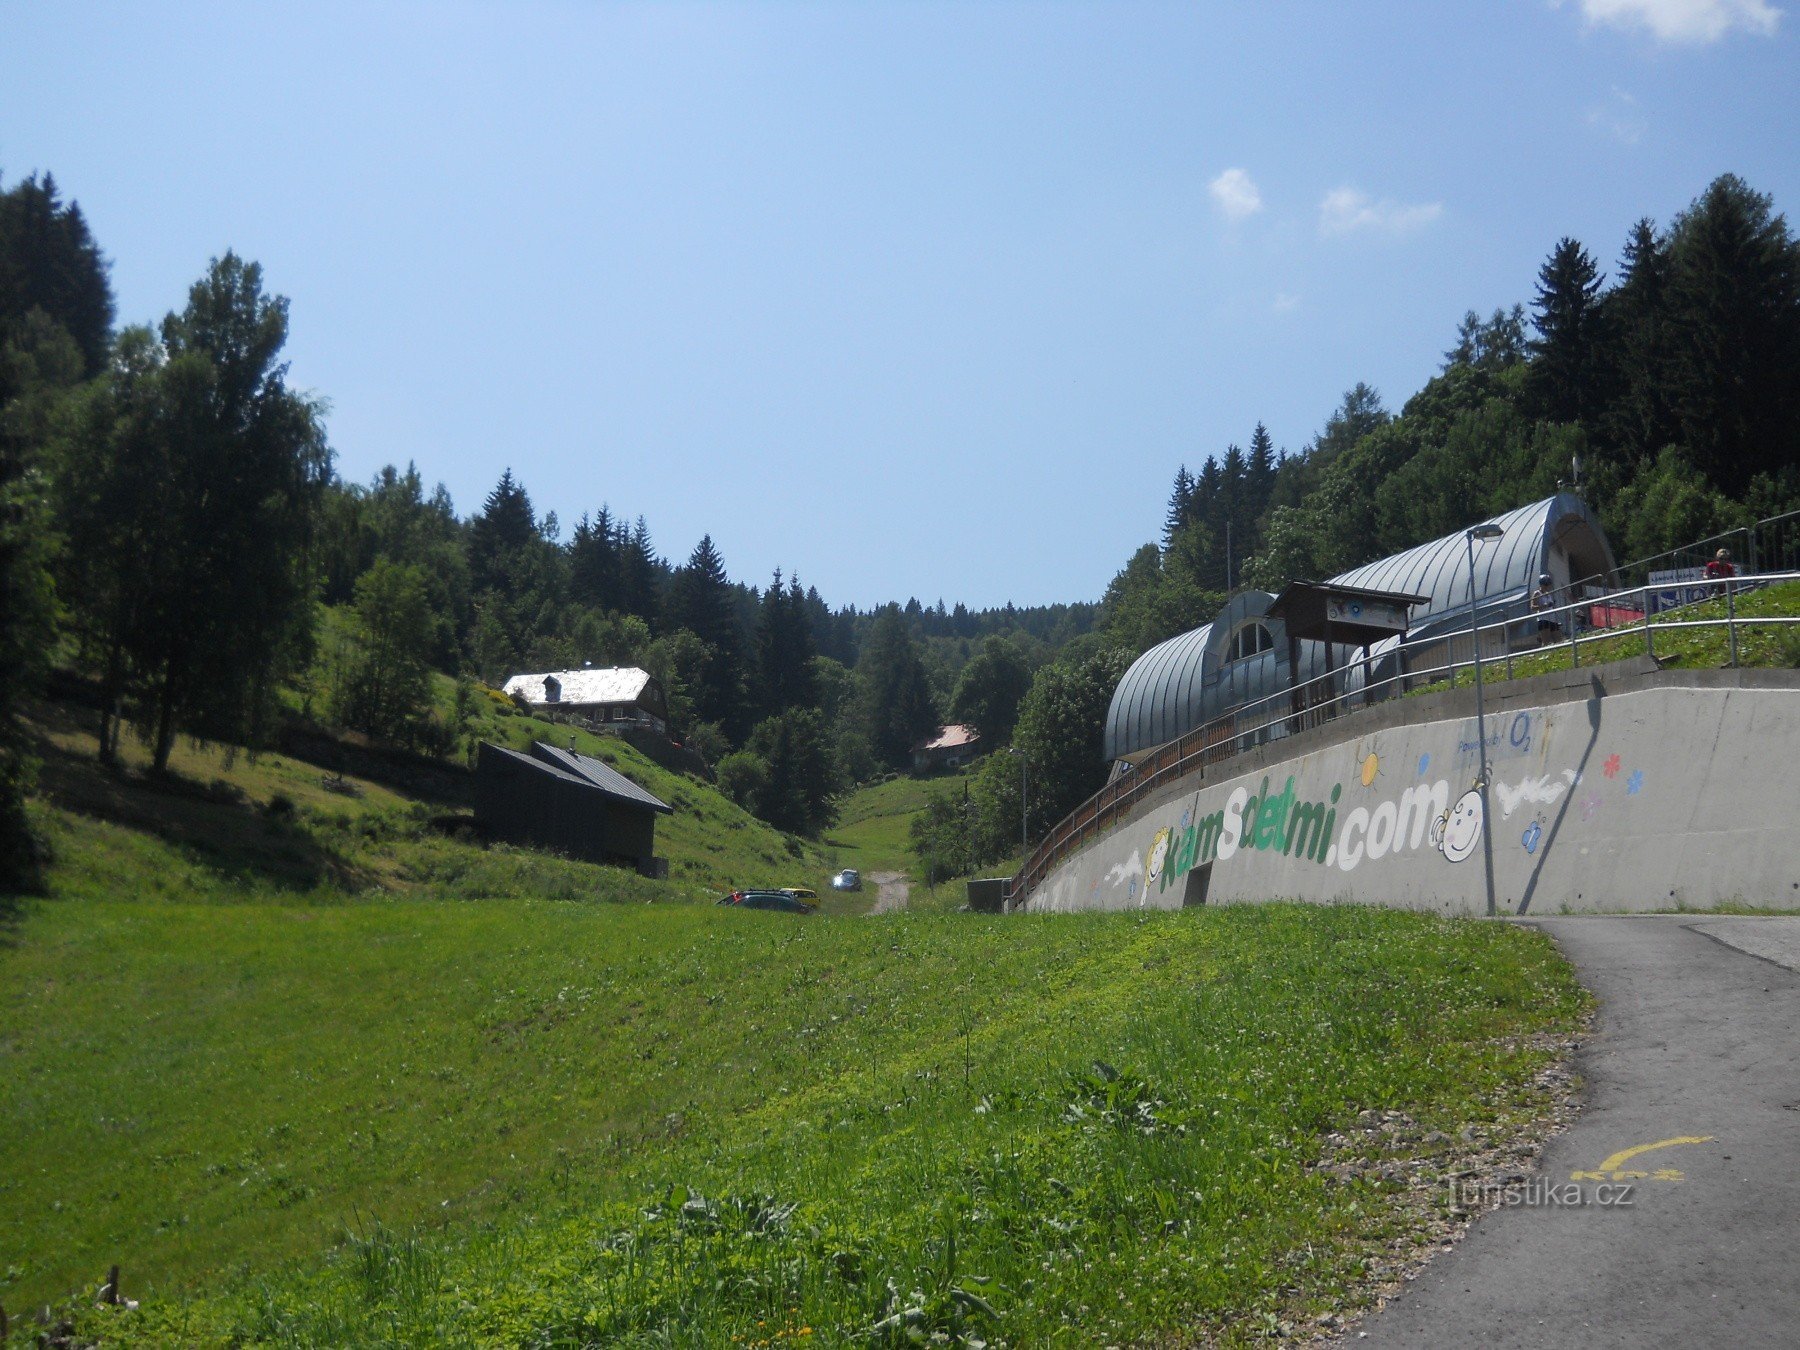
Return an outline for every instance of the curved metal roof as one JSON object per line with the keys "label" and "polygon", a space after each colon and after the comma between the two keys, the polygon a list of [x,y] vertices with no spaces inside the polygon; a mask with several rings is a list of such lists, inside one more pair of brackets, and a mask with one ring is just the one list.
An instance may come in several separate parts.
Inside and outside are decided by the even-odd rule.
{"label": "curved metal roof", "polygon": [[1128,669],[1116,689],[1109,710],[1105,734],[1105,752],[1109,761],[1136,749],[1173,739],[1201,721],[1207,646],[1214,626],[1210,623],[1167,640],[1145,651]]}
{"label": "curved metal roof", "polygon": [[[1561,493],[1479,523],[1498,525],[1504,532],[1500,540],[1475,544],[1475,601],[1478,609],[1499,606],[1525,599],[1547,567],[1551,545],[1581,530],[1590,534],[1589,546],[1604,558],[1604,567],[1609,573],[1613,562],[1602,531],[1585,504],[1572,493]],[[1330,578],[1332,582],[1378,590],[1406,592],[1430,596],[1428,603],[1412,611],[1409,637],[1466,626],[1471,596],[1465,531],[1458,532]]]}
{"label": "curved metal roof", "polygon": [[[1112,761],[1174,738],[1242,703],[1286,687],[1286,632],[1273,632],[1277,648],[1241,662],[1224,663],[1226,639],[1246,619],[1261,615],[1274,598],[1264,592],[1244,592],[1234,597],[1212,622],[1162,642],[1142,654],[1121,679],[1110,704],[1104,739],[1106,756]],[[1610,577],[1614,563],[1603,533],[1585,504],[1572,493],[1560,494],[1491,518],[1504,532],[1501,539],[1475,546],[1475,588],[1477,609],[1497,608],[1523,601],[1547,566],[1553,543]],[[1467,627],[1470,593],[1465,530],[1332,577],[1331,583],[1430,597],[1412,613],[1409,638]],[[1303,643],[1302,676],[1317,674],[1325,664],[1317,643]],[[1283,627],[1278,620],[1265,620],[1272,631]]]}

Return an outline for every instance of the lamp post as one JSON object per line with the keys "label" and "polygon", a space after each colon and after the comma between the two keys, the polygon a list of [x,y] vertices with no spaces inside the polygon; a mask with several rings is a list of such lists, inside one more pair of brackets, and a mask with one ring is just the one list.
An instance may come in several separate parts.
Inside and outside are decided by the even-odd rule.
{"label": "lamp post", "polygon": [[1477,541],[1485,543],[1500,539],[1504,533],[1503,528],[1490,522],[1470,528],[1465,533],[1467,549],[1470,596],[1471,631],[1477,712],[1478,779],[1476,785],[1482,808],[1482,829],[1487,915],[1492,918],[1496,913],[1496,907],[1488,784],[1488,766],[1485,749],[1485,714],[1474,560],[1474,546]]}

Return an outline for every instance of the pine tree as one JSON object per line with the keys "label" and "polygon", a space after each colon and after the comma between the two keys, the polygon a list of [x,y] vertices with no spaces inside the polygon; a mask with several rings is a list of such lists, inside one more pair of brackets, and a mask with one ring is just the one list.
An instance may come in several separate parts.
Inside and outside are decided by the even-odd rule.
{"label": "pine tree", "polygon": [[177,732],[256,744],[272,713],[277,683],[307,656],[312,622],[310,550],[314,520],[331,461],[316,403],[287,389],[279,356],[287,334],[287,301],[263,294],[260,268],[227,252],[190,291],[187,308],[163,320],[160,344],[141,328],[123,334],[111,379],[92,388],[72,417],[59,465],[61,524],[71,542],[83,634],[103,673],[102,753],[112,748],[111,713],[123,696],[132,695],[158,771],[166,766]]}
{"label": "pine tree", "polygon": [[707,647],[708,656],[692,694],[698,719],[719,723],[735,742],[745,733],[745,702],[742,694],[746,645],[737,617],[733,590],[721,558],[709,535],[704,536],[672,579],[663,620],[668,631],[689,630]]}
{"label": "pine tree", "polygon": [[508,467],[494,489],[487,496],[481,513],[469,523],[469,557],[472,582],[478,591],[492,590],[509,595],[513,592],[519,557],[537,537],[537,523],[529,497],[523,486],[517,483]]}
{"label": "pine tree", "polygon": [[1643,459],[1674,442],[1679,433],[1669,394],[1667,371],[1669,356],[1668,312],[1670,265],[1666,243],[1658,237],[1652,220],[1643,217],[1632,226],[1621,258],[1618,284],[1603,298],[1615,395],[1602,421],[1602,442],[1622,459]]}
{"label": "pine tree", "polygon": [[640,513],[628,536],[621,522],[619,537],[620,572],[620,606],[625,612],[641,618],[655,630],[660,618],[660,581],[667,567],[656,555],[645,518]]}
{"label": "pine tree", "polygon": [[569,547],[571,596],[578,603],[602,610],[622,609],[622,576],[621,537],[608,508],[603,504],[592,520],[585,513],[577,523]]}
{"label": "pine tree", "polygon": [[105,367],[111,345],[114,303],[108,279],[108,265],[92,237],[78,203],[61,203],[54,178],[47,173],[40,182],[34,174],[0,195],[0,343],[32,310],[40,310],[68,333],[81,353],[84,376],[94,376]]}
{"label": "pine tree", "polygon": [[1669,381],[1682,438],[1696,466],[1729,496],[1741,497],[1753,476],[1800,462],[1800,255],[1800,249],[1768,197],[1755,192],[1733,175],[1724,175],[1675,223],[1671,233],[1670,347]]}
{"label": "pine tree", "polygon": [[784,586],[779,568],[764,596],[759,616],[756,641],[758,682],[752,702],[763,717],[775,716],[788,710],[813,706],[818,698],[812,659],[816,656],[805,597],[796,578]]}
{"label": "pine tree", "polygon": [[1578,241],[1564,236],[1540,269],[1534,308],[1534,322],[1538,336],[1529,346],[1533,358],[1528,379],[1532,402],[1539,415],[1555,421],[1587,423],[1601,408],[1606,394],[1602,382],[1604,357],[1603,318],[1600,297],[1604,280],[1591,257]]}
{"label": "pine tree", "polygon": [[1176,535],[1189,520],[1194,503],[1195,482],[1183,463],[1175,478],[1166,513],[1163,534],[1163,546],[1165,550],[1171,545]]}
{"label": "pine tree", "polygon": [[937,724],[928,677],[900,608],[892,603],[879,609],[857,667],[860,690],[859,708],[861,724],[878,759],[890,768],[899,768],[906,764],[911,748]]}
{"label": "pine tree", "polygon": [[1444,354],[1444,367],[1446,371],[1459,364],[1490,372],[1504,369],[1524,360],[1528,351],[1524,310],[1519,304],[1510,309],[1496,308],[1486,322],[1473,310],[1467,312],[1459,326],[1457,344]]}

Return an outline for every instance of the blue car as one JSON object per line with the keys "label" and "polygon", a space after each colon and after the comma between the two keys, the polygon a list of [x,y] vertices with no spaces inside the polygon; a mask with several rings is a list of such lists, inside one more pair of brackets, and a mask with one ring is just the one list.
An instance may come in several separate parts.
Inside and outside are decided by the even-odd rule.
{"label": "blue car", "polygon": [[719,905],[730,905],[746,909],[768,910],[801,914],[813,914],[817,907],[785,891],[765,890],[745,890],[734,892],[718,901]]}

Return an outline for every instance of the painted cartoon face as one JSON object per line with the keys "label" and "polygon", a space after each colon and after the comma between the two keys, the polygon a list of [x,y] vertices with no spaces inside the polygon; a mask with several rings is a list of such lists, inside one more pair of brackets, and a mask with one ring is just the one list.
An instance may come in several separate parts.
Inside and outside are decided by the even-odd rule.
{"label": "painted cartoon face", "polygon": [[1173,830],[1164,827],[1154,838],[1146,862],[1146,888],[1160,877],[1165,864],[1173,836]]}
{"label": "painted cartoon face", "polygon": [[1480,839],[1483,823],[1482,803],[1478,791],[1470,788],[1433,825],[1433,840],[1450,862],[1459,863],[1471,855]]}

